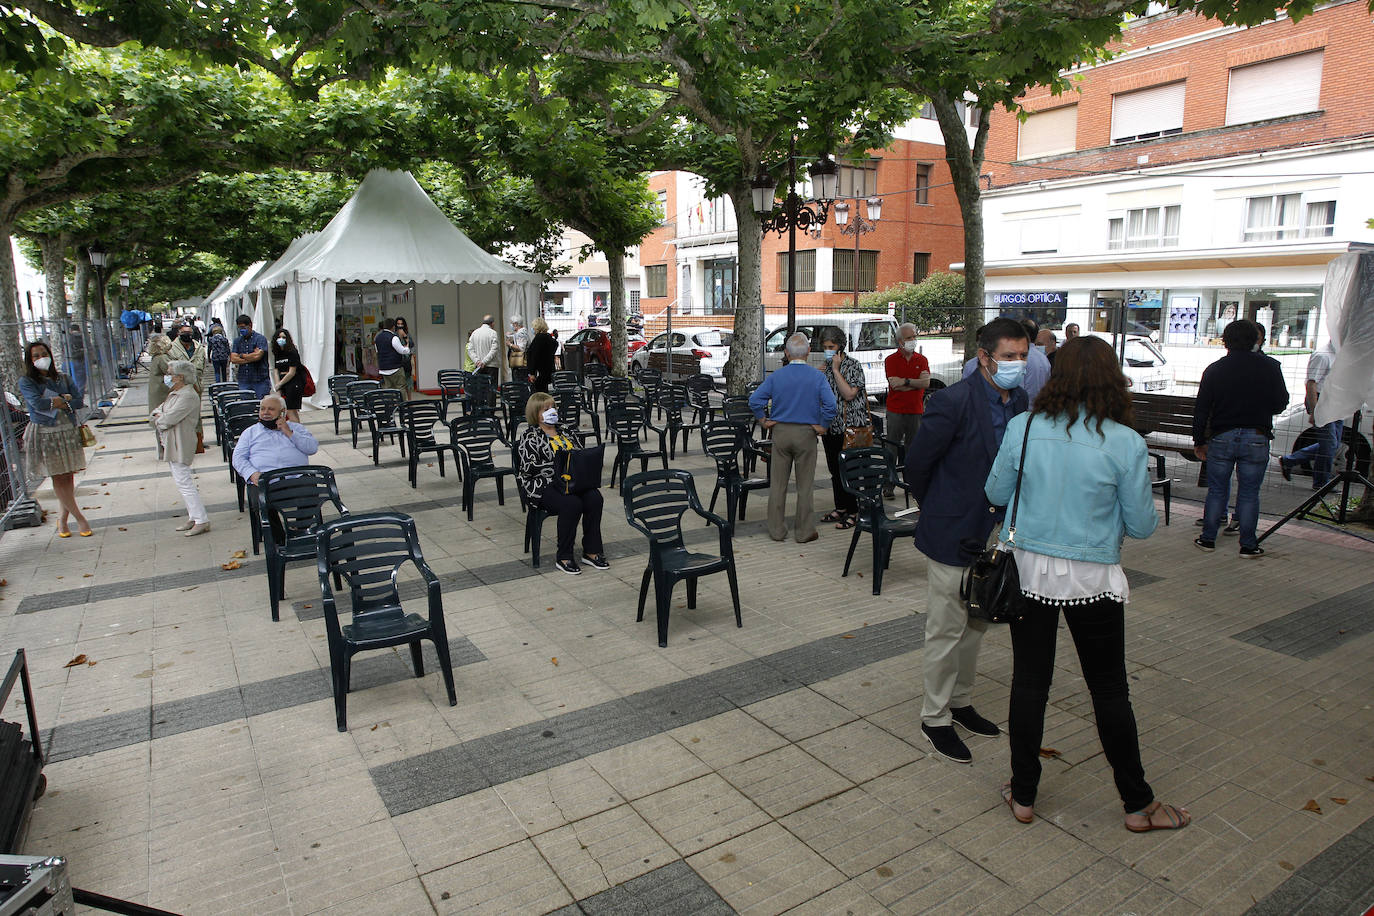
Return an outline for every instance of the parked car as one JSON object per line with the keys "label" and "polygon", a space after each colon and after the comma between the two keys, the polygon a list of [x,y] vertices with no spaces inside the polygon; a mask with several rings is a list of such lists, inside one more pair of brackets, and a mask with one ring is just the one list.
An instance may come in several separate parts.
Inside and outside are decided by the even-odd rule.
{"label": "parked car", "polygon": [[[672,329],[672,348],[674,359],[680,357],[697,357],[700,361],[700,372],[709,375],[718,383],[724,380],[724,366],[729,357],[733,334],[732,330],[716,327],[685,327]],[[644,347],[633,353],[632,367],[644,368],[650,364],[650,358],[654,356],[666,358],[668,350],[668,333],[664,332],[658,335]],[[678,374],[676,365],[673,371]]]}
{"label": "parked car", "polygon": [[[839,314],[798,316],[797,330],[807,335],[811,343],[811,351],[807,362],[818,367],[823,366],[822,339],[828,332],[838,331],[844,334],[847,344],[846,351],[864,367],[866,392],[880,401],[885,400],[888,388],[885,361],[897,348],[897,322],[887,315],[870,313],[843,313]],[[783,349],[788,333],[787,325],[773,328],[765,340],[764,350],[765,372],[772,372],[782,365]]]}
{"label": "parked car", "polygon": [[565,341],[563,346],[562,365],[564,369],[582,372],[587,363],[598,362],[610,368],[611,362],[611,346],[609,330],[589,327],[576,332]]}
{"label": "parked car", "polygon": [[[1174,370],[1157,345],[1147,337],[1135,335],[1125,337],[1123,371],[1129,381],[1133,393],[1175,394],[1175,381]],[[1090,332],[1092,336],[1098,337],[1115,346],[1112,335],[1104,332]]]}
{"label": "parked car", "polygon": [[[1271,441],[1271,455],[1276,459],[1316,442],[1316,432],[1302,404],[1298,403],[1289,407],[1274,418],[1274,437]],[[1347,418],[1341,442],[1338,446],[1333,465],[1334,470],[1343,470],[1346,465],[1348,451],[1354,449],[1355,469],[1368,479],[1370,473],[1371,447],[1368,431],[1363,427],[1357,431],[1350,428],[1350,420]],[[1292,469],[1295,475],[1310,476],[1312,471],[1299,466]],[[1363,417],[1371,417],[1370,405],[1364,405],[1361,410]]]}

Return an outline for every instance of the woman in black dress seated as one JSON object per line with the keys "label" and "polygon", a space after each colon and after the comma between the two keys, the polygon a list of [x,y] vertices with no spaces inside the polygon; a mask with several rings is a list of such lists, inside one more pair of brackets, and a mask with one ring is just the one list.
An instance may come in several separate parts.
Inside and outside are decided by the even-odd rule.
{"label": "woman in black dress seated", "polygon": [[526,418],[529,425],[517,444],[520,485],[528,501],[558,518],[557,569],[572,575],[580,575],[581,569],[573,554],[579,518],[583,529],[582,561],[593,569],[608,569],[609,565],[604,556],[600,526],[603,509],[603,498],[598,488],[578,493],[566,491],[566,484],[555,471],[555,452],[577,449],[579,444],[559,431],[557,411],[552,397],[547,393],[535,392],[526,404]]}

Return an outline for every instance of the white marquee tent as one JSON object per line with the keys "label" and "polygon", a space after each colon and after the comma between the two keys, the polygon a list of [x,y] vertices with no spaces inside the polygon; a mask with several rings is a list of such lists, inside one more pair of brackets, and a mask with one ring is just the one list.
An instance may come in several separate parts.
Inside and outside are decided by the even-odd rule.
{"label": "white marquee tent", "polygon": [[286,286],[283,325],[292,332],[306,366],[316,380],[317,394],[309,400],[317,408],[330,405],[325,380],[335,373],[335,325],[337,284],[414,284],[412,332],[418,337],[421,377],[432,377],[437,369],[462,367],[465,340],[486,312],[497,316],[498,328],[505,327],[505,315],[532,315],[536,311],[541,277],[509,265],[478,247],[450,222],[407,171],[372,170],[351,198],[322,231],[297,240],[286,254],[252,281],[260,302],[268,302],[271,288]]}
{"label": "white marquee tent", "polygon": [[[218,318],[231,336],[234,332],[234,322],[238,315],[246,312],[252,314],[254,310],[251,298],[251,281],[265,267],[266,261],[256,261],[228,285],[207,299],[208,309],[212,321]],[[254,328],[261,330],[262,324],[258,315],[254,314],[255,321]]]}

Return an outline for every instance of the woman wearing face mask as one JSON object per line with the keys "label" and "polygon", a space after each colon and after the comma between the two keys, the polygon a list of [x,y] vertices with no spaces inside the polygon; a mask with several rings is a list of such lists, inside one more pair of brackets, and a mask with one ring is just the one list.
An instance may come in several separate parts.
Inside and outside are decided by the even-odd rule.
{"label": "woman wearing face mask", "polygon": [[[188,384],[192,386],[199,397],[203,392],[205,372],[208,364],[208,351],[205,345],[198,343],[194,326],[188,321],[178,329],[176,338],[168,351],[168,359],[173,362],[183,360],[191,363],[195,370],[194,377],[188,380]],[[198,412],[195,426],[197,454],[204,453],[203,432],[202,422]]]}
{"label": "woman wearing face mask", "polygon": [[19,382],[19,389],[28,409],[30,421],[24,435],[25,460],[29,474],[49,477],[61,508],[57,529],[59,538],[69,538],[68,517],[75,515],[82,538],[94,533],[76,501],[74,475],[85,468],[84,454],[75,413],[83,404],[80,390],[69,376],[57,370],[49,347],[41,341],[31,341],[25,349],[24,373]]}
{"label": "woman wearing face mask", "polygon": [[163,380],[168,371],[171,360],[168,354],[172,343],[165,334],[155,334],[150,337],[147,348],[150,357],[147,399],[147,403],[151,407],[163,404],[170,390]]}
{"label": "woman wearing face mask", "polygon": [[394,332],[404,346],[411,349],[410,357],[403,357],[402,372],[405,377],[405,392],[413,391],[418,371],[417,344],[415,338],[409,332],[407,320],[403,317],[396,317]]}
{"label": "woman wearing face mask", "polygon": [[273,388],[284,400],[287,406],[286,414],[289,421],[298,422],[304,394],[305,382],[305,372],[302,366],[299,353],[289,332],[284,328],[279,328],[272,342],[272,366]]}
{"label": "woman wearing face mask", "polygon": [[529,425],[517,445],[519,464],[519,483],[528,500],[558,517],[558,541],[556,565],[559,570],[572,575],[580,575],[581,569],[574,557],[574,548],[579,518],[583,529],[582,563],[599,570],[609,569],[609,565],[604,556],[600,526],[603,508],[603,497],[597,488],[581,493],[561,492],[557,486],[554,457],[555,452],[579,448],[578,443],[560,432],[553,396],[538,391],[530,396],[526,408],[526,418]]}
{"label": "woman wearing face mask", "polygon": [[201,400],[190,382],[198,372],[192,362],[184,360],[172,360],[162,381],[169,389],[168,397],[149,416],[158,438],[158,459],[168,461],[172,477],[187,507],[189,518],[175,530],[186,532],[185,537],[197,536],[210,530],[208,515],[193,478],[190,466],[196,453],[196,421],[199,417]]}
{"label": "woman wearing face mask", "polygon": [[843,332],[833,328],[822,337],[822,346],[826,362],[823,371],[835,395],[839,408],[833,421],[822,439],[831,478],[835,509],[823,517],[822,521],[835,522],[836,529],[850,529],[857,523],[857,504],[854,496],[842,488],[839,470],[839,455],[843,448],[846,429],[852,428],[871,427],[872,421],[867,410],[864,371],[858,361],[844,354]]}

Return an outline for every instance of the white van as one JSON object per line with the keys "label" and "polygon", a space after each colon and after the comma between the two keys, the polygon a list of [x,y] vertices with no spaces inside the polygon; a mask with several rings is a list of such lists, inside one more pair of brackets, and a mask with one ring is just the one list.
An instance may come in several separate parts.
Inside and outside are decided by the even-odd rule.
{"label": "white van", "polygon": [[[879,313],[839,313],[823,315],[797,315],[797,330],[806,335],[812,344],[808,363],[823,368],[822,339],[829,331],[841,330],[847,342],[846,353],[860,362],[864,369],[867,395],[885,399],[888,388],[885,363],[887,357],[896,351],[898,340],[898,324],[892,317]],[[787,325],[783,324],[772,329],[765,339],[764,350],[765,372],[771,372],[781,367],[788,330]]]}

